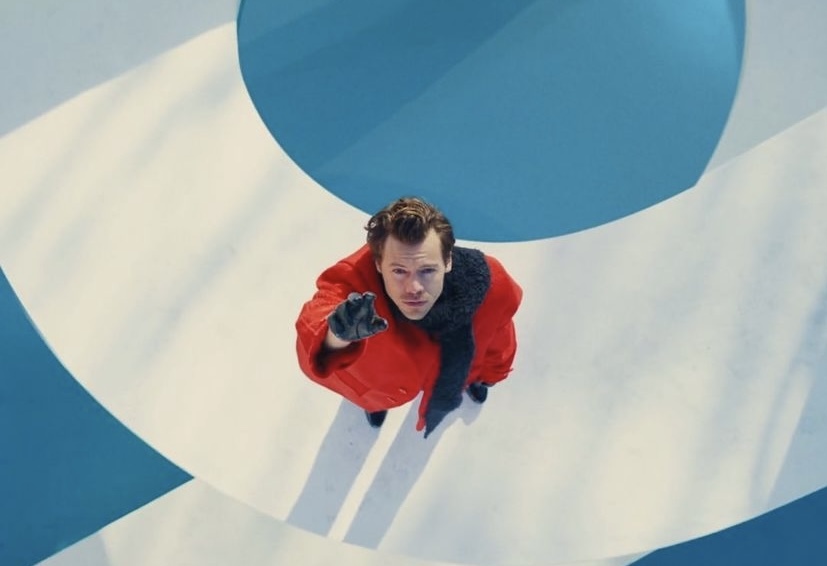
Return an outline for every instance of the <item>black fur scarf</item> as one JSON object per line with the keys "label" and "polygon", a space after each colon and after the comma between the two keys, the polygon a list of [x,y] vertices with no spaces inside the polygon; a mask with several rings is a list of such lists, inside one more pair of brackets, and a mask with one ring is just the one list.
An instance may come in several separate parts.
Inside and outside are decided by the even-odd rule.
{"label": "black fur scarf", "polygon": [[454,247],[452,258],[452,270],[445,275],[443,291],[436,303],[423,319],[410,322],[425,330],[439,342],[441,351],[440,360],[440,371],[434,386],[425,414],[425,438],[429,435],[447,415],[461,404],[465,384],[475,352],[475,346],[472,329],[472,318],[487,294],[491,280],[490,271],[482,252],[473,249]]}

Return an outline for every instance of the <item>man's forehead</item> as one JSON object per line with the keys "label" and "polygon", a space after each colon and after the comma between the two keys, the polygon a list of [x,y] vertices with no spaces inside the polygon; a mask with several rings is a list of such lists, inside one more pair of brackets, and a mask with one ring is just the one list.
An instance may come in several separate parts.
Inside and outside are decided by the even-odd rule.
{"label": "man's forehead", "polygon": [[430,235],[423,242],[416,244],[406,244],[391,236],[385,243],[383,255],[388,262],[412,261],[438,263],[441,259],[441,245],[439,239]]}

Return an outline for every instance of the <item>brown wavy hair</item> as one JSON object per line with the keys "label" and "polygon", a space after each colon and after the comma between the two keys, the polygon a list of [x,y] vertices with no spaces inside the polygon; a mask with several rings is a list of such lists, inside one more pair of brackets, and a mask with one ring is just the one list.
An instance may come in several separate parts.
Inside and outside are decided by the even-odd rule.
{"label": "brown wavy hair", "polygon": [[453,229],[450,222],[438,208],[418,197],[403,197],[391,203],[372,216],[365,227],[367,234],[367,242],[375,259],[381,261],[383,248],[388,236],[392,235],[397,239],[406,244],[418,244],[425,240],[432,228],[440,239],[443,261],[447,264],[451,256],[455,240]]}

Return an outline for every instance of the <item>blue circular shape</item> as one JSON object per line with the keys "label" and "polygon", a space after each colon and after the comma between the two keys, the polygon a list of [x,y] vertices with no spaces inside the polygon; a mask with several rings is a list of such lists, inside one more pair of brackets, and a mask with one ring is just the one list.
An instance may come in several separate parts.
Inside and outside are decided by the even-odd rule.
{"label": "blue circular shape", "polygon": [[417,194],[437,203],[452,219],[459,238],[486,241],[521,241],[562,235],[600,225],[649,207],[694,185],[710,159],[728,117],[737,86],[743,48],[745,9],[743,0],[629,0],[621,1],[435,0],[331,1],[317,0],[244,0],[238,19],[239,56],[243,77],[255,106],[278,143],[303,170],[333,194],[369,213],[402,195]]}

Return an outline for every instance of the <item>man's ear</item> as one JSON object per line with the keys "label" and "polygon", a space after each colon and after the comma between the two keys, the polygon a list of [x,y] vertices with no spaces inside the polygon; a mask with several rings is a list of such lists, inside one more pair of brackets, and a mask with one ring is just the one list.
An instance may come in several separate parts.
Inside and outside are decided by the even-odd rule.
{"label": "man's ear", "polygon": [[452,267],[452,254],[450,254],[446,264],[446,273],[451,271]]}
{"label": "man's ear", "polygon": [[381,269],[380,262],[379,260],[375,260],[375,264],[377,272],[381,273]]}

